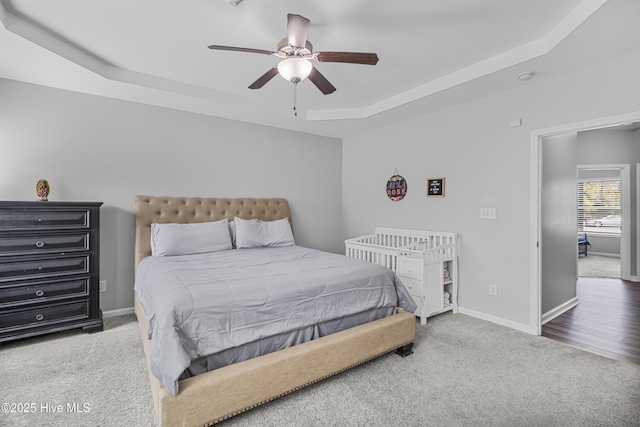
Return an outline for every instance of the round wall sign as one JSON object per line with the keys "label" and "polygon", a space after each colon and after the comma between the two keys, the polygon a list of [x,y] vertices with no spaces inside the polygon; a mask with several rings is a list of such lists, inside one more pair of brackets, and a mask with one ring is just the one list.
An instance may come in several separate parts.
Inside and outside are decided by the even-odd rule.
{"label": "round wall sign", "polygon": [[407,182],[402,176],[395,174],[387,181],[386,189],[387,195],[391,201],[397,202],[401,200],[405,197],[407,190]]}

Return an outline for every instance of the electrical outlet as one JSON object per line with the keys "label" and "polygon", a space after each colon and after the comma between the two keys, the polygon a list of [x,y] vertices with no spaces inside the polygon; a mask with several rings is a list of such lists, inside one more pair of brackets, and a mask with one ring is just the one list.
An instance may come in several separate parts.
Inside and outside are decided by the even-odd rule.
{"label": "electrical outlet", "polygon": [[497,298],[497,285],[493,284],[489,284],[489,295],[492,296],[496,296]]}
{"label": "electrical outlet", "polygon": [[105,280],[103,280],[99,282],[99,291],[102,292],[106,292],[107,281]]}

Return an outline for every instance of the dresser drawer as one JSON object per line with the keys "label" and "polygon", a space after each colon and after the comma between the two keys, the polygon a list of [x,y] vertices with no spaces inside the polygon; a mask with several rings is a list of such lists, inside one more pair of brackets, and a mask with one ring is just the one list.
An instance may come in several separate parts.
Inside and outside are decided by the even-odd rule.
{"label": "dresser drawer", "polygon": [[88,276],[84,278],[66,280],[62,281],[34,282],[27,284],[23,284],[16,286],[6,286],[0,289],[0,307],[7,306],[16,306],[20,304],[34,303],[42,301],[49,301],[57,299],[84,296],[88,296],[90,279]]}
{"label": "dresser drawer", "polygon": [[418,280],[422,280],[423,274],[423,263],[420,261],[415,261],[404,259],[399,259],[398,264],[398,276],[409,277]]}
{"label": "dresser drawer", "polygon": [[81,233],[63,234],[52,234],[10,235],[0,240],[0,256],[40,254],[41,253],[62,253],[76,251],[89,250],[89,232],[79,232]]}
{"label": "dresser drawer", "polygon": [[89,318],[89,306],[88,301],[79,301],[77,302],[43,306],[21,310],[13,310],[9,312],[6,311],[0,314],[0,330],[6,330],[12,328],[37,327],[44,325],[59,323],[67,321]]}
{"label": "dresser drawer", "polygon": [[422,283],[420,280],[414,279],[407,277],[399,276],[401,281],[407,290],[411,295],[417,296],[421,296],[423,293],[422,287]]}
{"label": "dresser drawer", "polygon": [[90,210],[81,208],[58,210],[43,208],[39,209],[37,208],[24,210],[20,209],[9,209],[5,208],[0,210],[0,229],[5,230],[51,229],[82,228],[90,228],[89,214]]}
{"label": "dresser drawer", "polygon": [[0,283],[18,278],[23,280],[65,275],[89,273],[89,254],[82,256],[76,256],[53,258],[49,259],[43,258],[28,260],[13,260],[5,262],[0,262]]}

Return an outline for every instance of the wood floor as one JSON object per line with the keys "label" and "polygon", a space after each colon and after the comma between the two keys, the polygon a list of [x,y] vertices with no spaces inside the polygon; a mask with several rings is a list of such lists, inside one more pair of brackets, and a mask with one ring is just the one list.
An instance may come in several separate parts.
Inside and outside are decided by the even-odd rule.
{"label": "wood floor", "polygon": [[575,307],[542,326],[542,335],[549,338],[589,351],[609,357],[634,363],[640,365],[640,283],[625,281],[618,279],[586,278],[579,277],[577,284],[577,293],[579,304]]}

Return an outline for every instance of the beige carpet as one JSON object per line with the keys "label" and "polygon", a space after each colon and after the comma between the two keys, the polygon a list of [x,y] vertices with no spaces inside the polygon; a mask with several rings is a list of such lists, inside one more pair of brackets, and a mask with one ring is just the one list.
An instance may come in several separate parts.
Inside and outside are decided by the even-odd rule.
{"label": "beige carpet", "polygon": [[0,400],[4,406],[0,415],[0,427],[44,426],[51,427],[154,427],[153,406],[143,351],[137,324],[133,315],[105,319],[104,332],[89,334],[79,331],[70,331],[0,344]]}
{"label": "beige carpet", "polygon": [[578,260],[578,275],[582,277],[617,278],[621,278],[621,263],[620,258],[594,255],[589,255],[585,256],[580,256]]}

